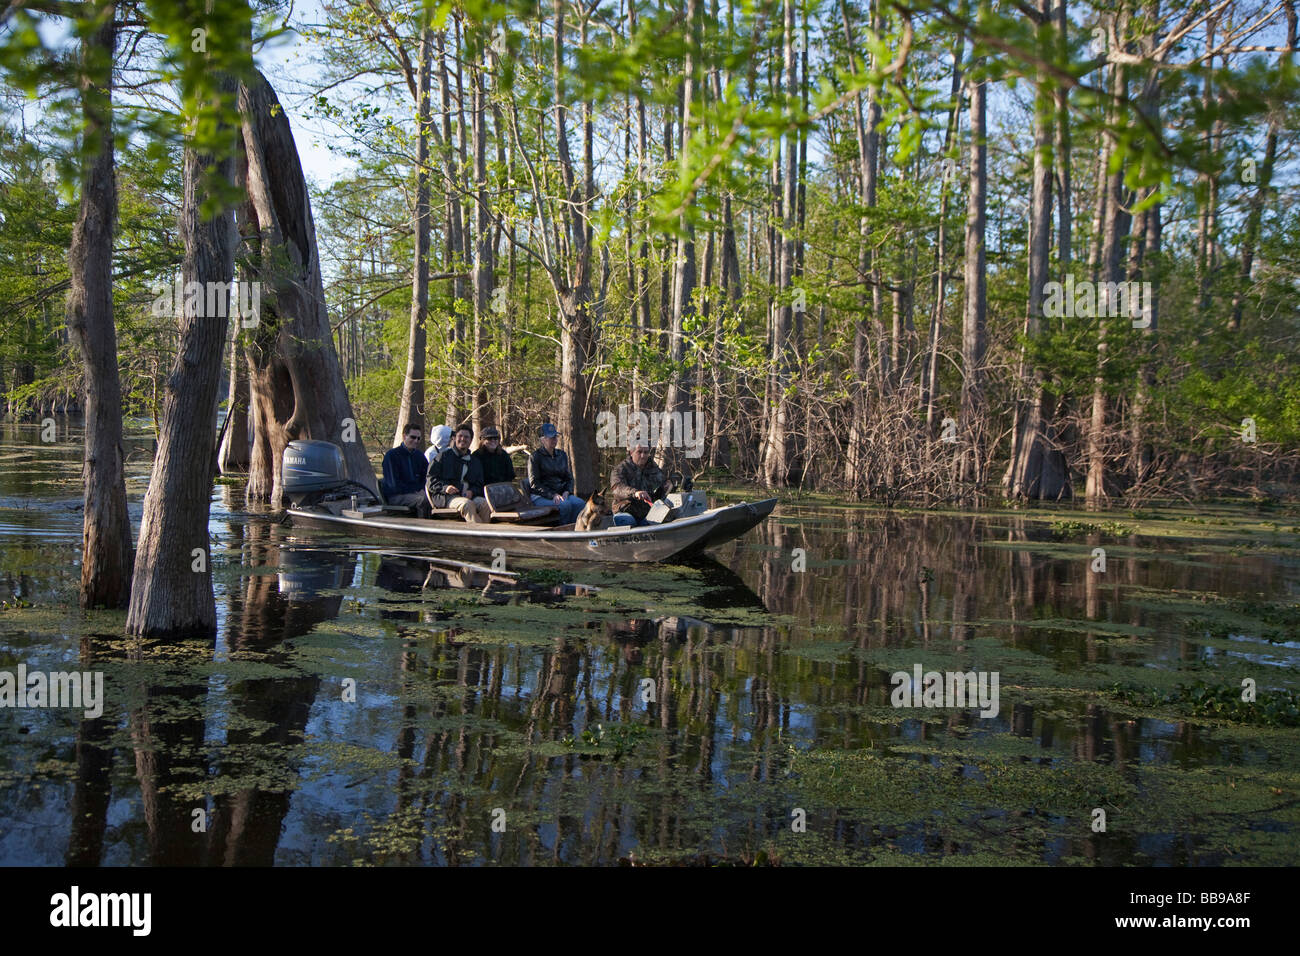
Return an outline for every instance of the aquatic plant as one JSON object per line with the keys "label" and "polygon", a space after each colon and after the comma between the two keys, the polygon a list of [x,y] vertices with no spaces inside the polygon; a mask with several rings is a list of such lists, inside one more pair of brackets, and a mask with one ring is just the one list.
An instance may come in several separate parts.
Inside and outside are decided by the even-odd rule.
{"label": "aquatic plant", "polygon": [[1287,689],[1262,691],[1256,700],[1243,701],[1241,687],[1230,684],[1210,684],[1199,680],[1190,685],[1179,685],[1164,693],[1132,685],[1114,685],[1113,694],[1124,702],[1146,707],[1171,707],[1188,716],[1224,719],[1247,724],[1276,727],[1300,727],[1300,694]]}

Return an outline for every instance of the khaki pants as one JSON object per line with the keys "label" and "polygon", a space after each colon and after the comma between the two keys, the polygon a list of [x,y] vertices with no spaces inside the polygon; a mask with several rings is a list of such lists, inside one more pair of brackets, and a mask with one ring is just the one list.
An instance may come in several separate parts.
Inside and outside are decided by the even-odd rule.
{"label": "khaki pants", "polygon": [[491,513],[490,507],[485,497],[476,497],[472,499],[457,495],[448,502],[448,507],[457,509],[465,520],[472,523],[485,523],[490,521]]}

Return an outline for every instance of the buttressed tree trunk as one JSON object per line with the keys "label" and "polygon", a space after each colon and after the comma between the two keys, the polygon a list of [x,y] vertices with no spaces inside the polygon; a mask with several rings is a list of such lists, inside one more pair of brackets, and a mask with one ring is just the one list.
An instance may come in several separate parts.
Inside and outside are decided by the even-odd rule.
{"label": "buttressed tree trunk", "polygon": [[81,88],[84,128],[81,206],[69,250],[69,290],[66,315],[69,334],[79,349],[85,370],[85,421],[83,537],[80,606],[123,608],[129,599],[131,537],[124,483],[121,398],[111,284],[114,228],[117,210],[111,109],[112,71],[116,32],[114,3],[108,2],[98,8],[99,27],[84,38]]}
{"label": "buttressed tree trunk", "polygon": [[[142,637],[215,636],[216,616],[209,557],[208,515],[212,489],[216,407],[229,311],[229,295],[237,237],[233,214],[225,210],[203,219],[204,170],[209,169],[223,181],[234,184],[234,159],[201,154],[188,144],[184,154],[184,190],[180,227],[184,250],[182,276],[187,288],[195,281],[204,291],[221,282],[227,287],[216,295],[216,315],[208,315],[206,294],[197,315],[181,314],[177,355],[165,387],[157,453],[144,503],[126,629],[129,634]],[[235,81],[222,79],[222,90],[233,93]]]}
{"label": "buttressed tree trunk", "polygon": [[342,448],[348,478],[374,491],[375,480],[345,387],[329,324],[310,200],[288,119],[268,81],[254,70],[248,83],[240,86],[239,103],[248,168],[247,188],[261,255],[253,270],[262,282],[261,313],[248,347],[255,438],[247,495],[250,500],[269,500],[276,508],[283,504],[281,456],[288,441],[301,438],[331,441]]}

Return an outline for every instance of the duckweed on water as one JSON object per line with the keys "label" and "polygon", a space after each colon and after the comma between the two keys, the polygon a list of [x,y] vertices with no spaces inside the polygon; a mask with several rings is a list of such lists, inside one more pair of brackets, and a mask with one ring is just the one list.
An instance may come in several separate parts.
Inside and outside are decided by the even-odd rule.
{"label": "duckweed on water", "polygon": [[[98,739],[111,758],[114,806],[130,808],[104,839],[115,861],[151,862],[139,834],[141,793],[200,803],[242,794],[285,793],[268,830],[276,862],[355,865],[612,863],[700,865],[1300,863],[1300,739],[1294,716],[1297,690],[1294,519],[1265,521],[1238,508],[1133,513],[1121,524],[1078,512],[1027,509],[966,515],[801,506],[727,552],[726,562],[632,568],[598,565],[522,574],[520,588],[419,587],[424,569],[412,566],[394,589],[379,586],[379,558],[320,549],[329,590],[312,590],[274,550],[287,548],[278,528],[263,529],[264,553],[232,531],[214,553],[222,634],[215,640],[157,645],[121,638],[124,616],[49,605],[0,611],[4,659],[75,661],[87,634],[109,698],[98,726],[68,710],[28,716],[0,771],[4,798],[51,833],[67,823],[50,808],[70,805],[84,743]],[[890,673],[923,669],[1000,672],[1000,714],[985,721],[969,708],[900,709],[889,706]],[[1101,535],[1113,565],[1107,577],[1086,579],[1090,535]],[[14,858],[52,860],[63,850],[28,840]],[[1256,710],[1237,703],[1243,676],[1259,681]],[[595,595],[551,592],[565,578],[601,586]],[[807,574],[790,572],[790,547],[809,547]],[[657,703],[643,704],[637,690],[646,676],[659,682]],[[343,677],[357,679],[356,703],[340,700]],[[1108,831],[1091,832],[1092,809],[1107,810]],[[791,831],[793,808],[806,812],[807,832]],[[496,809],[509,816],[505,833],[491,829]]]}
{"label": "duckweed on water", "polygon": [[1197,681],[1187,686],[1180,684],[1171,690],[1163,692],[1127,685],[1116,685],[1111,692],[1120,701],[1148,708],[1171,709],[1178,715],[1229,720],[1241,723],[1277,727],[1300,727],[1300,695],[1290,690],[1258,690],[1256,699],[1249,701],[1242,700],[1243,688]]}
{"label": "duckweed on water", "polygon": [[1050,524],[1050,532],[1053,537],[1060,539],[1077,537],[1092,534],[1099,534],[1114,537],[1123,537],[1136,533],[1136,528],[1113,521],[1095,523],[1072,519],[1058,519]]}

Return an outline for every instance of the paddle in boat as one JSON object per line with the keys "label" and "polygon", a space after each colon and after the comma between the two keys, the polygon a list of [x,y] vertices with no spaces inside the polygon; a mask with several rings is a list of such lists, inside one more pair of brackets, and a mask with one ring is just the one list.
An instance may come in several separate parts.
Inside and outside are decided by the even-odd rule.
{"label": "paddle in boat", "polygon": [[555,508],[535,507],[515,485],[489,485],[486,492],[494,514],[491,523],[466,523],[454,509],[436,509],[432,518],[415,517],[412,508],[382,504],[369,489],[345,477],[342,451],[330,441],[291,441],[283,454],[282,474],[292,525],[328,529],[360,536],[379,536],[486,555],[502,548],[508,557],[547,558],[572,561],[657,562],[683,558],[737,538],[763,521],[774,510],[775,498],[708,509],[702,492],[687,489],[670,495],[653,510],[647,526],[578,531],[571,525],[554,525]]}

